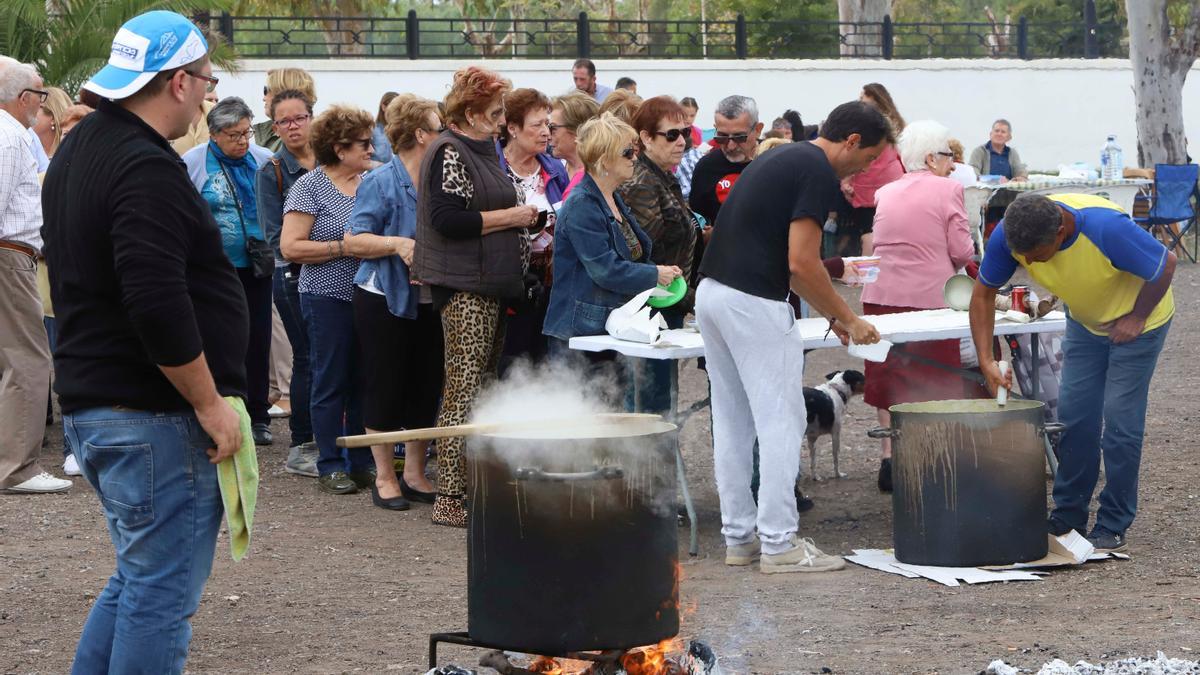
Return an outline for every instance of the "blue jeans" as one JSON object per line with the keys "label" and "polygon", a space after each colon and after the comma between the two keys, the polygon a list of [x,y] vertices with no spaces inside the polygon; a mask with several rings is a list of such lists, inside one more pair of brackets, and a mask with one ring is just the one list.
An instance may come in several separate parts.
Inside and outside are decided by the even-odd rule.
{"label": "blue jeans", "polygon": [[96,600],[84,625],[71,673],[86,675],[101,673],[182,673],[192,632],[188,619],[195,613],[211,569],[223,510],[216,470],[205,452],[213,444],[192,413],[156,413],[114,408],[91,408],[66,415],[63,422],[82,472],[100,498],[117,559],[116,570]]}
{"label": "blue jeans", "polygon": [[369,448],[341,449],[334,444],[338,436],[363,434],[361,389],[356,381],[358,344],[354,324],[352,303],[325,296],[301,292],[300,300],[309,335],[312,383],[311,416],[313,431],[319,454],[317,465],[319,474],[323,476],[336,472],[362,472],[375,466]]}
{"label": "blue jeans", "polygon": [[[625,409],[632,411],[663,414],[669,417],[677,411],[671,411],[671,397],[670,384],[673,370],[678,368],[678,360],[638,359],[631,359],[631,370],[637,371],[630,374],[630,385],[626,391]],[[660,312],[670,329],[678,329],[683,327],[685,318],[684,314],[668,308]],[[635,399],[634,382],[633,378],[638,378],[636,397],[640,399],[640,408]]]}
{"label": "blue jeans", "polygon": [[289,391],[290,410],[289,425],[291,436],[290,446],[296,446],[313,440],[310,412],[311,381],[309,340],[300,304],[297,278],[287,278],[288,267],[276,267],[273,279],[273,298],[293,351],[292,374]]}
{"label": "blue jeans", "polygon": [[1055,518],[1078,531],[1086,531],[1089,504],[1098,480],[1100,461],[1104,461],[1106,484],[1099,498],[1096,526],[1115,534],[1123,534],[1133,521],[1136,513],[1138,482],[1149,386],[1171,322],[1148,332],[1131,342],[1115,346],[1107,337],[1095,335],[1069,317],[1063,347],[1064,360],[1060,393],[1059,420],[1067,427],[1061,437],[1058,469],[1053,488]]}

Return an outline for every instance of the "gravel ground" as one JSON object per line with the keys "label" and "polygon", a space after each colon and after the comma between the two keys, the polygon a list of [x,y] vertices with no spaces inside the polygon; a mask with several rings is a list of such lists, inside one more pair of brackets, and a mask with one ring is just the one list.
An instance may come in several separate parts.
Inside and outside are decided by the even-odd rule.
{"label": "gravel ground", "polygon": [[[1200,267],[1182,266],[1176,278],[1177,315],[1153,385],[1143,461],[1139,518],[1129,533],[1132,559],[1054,572],[1043,581],[950,588],[849,565],[846,571],[817,575],[763,575],[755,569],[723,566],[707,411],[695,415],[683,429],[683,444],[700,520],[702,557],[687,561],[686,530],[681,530],[683,637],[704,639],[717,651],[726,673],[977,673],[996,657],[1028,671],[1053,660],[1105,662],[1161,652],[1184,659],[1200,650],[1200,564],[1196,556],[1200,517],[1200,460],[1193,435],[1200,408],[1195,395]],[[319,493],[313,481],[284,473],[285,448],[280,444],[260,452],[263,472],[251,555],[234,565],[224,533],[195,625],[188,671],[196,673],[424,673],[428,633],[466,628],[465,533],[431,525],[427,506],[398,514],[373,508],[367,494],[336,498]],[[97,499],[84,483],[64,495],[0,497],[0,673],[66,673],[86,612],[113,567],[113,554]],[[874,488],[878,448],[863,432],[874,425],[874,412],[856,398],[844,423],[842,463],[847,479],[803,484],[818,506],[802,516],[802,532],[829,553],[891,546],[891,502]],[[858,365],[841,349],[810,354],[811,376]],[[684,405],[706,394],[705,376],[689,363],[681,374]],[[44,464],[60,472],[61,425],[50,428]],[[474,664],[482,653],[443,647],[443,663]],[[283,439],[286,422],[275,422],[276,437]]]}

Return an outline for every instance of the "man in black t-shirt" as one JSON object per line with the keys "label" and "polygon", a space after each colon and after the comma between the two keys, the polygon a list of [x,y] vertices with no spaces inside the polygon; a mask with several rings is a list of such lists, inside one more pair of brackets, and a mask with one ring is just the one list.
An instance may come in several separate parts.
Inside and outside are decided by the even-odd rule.
{"label": "man in black t-shirt", "polygon": [[[839,198],[840,180],[866,168],[893,140],[890,124],[875,108],[857,101],[837,106],[827,119],[817,140],[778,147],[746,168],[722,208],[700,270],[703,278],[697,290],[696,313],[703,336],[712,394],[714,461],[729,565],[747,565],[760,558],[764,573],[829,571],[845,567],[843,558],[823,554],[811,541],[797,536],[798,518],[793,489],[799,470],[799,454],[806,422],[802,383],[803,346],[787,296],[792,290],[828,318],[843,343],[873,344],[880,339],[876,329],[854,313],[835,291],[820,258],[822,223]],[[751,491],[754,439],[758,438],[762,476],[756,506]]]}
{"label": "man in black t-shirt", "polygon": [[689,203],[690,208],[704,217],[710,227],[716,223],[721,208],[734,184],[756,154],[758,142],[763,126],[758,119],[758,110],[753,98],[735,95],[724,98],[718,103],[714,116],[715,135],[713,139],[717,147],[698,161],[693,173]]}

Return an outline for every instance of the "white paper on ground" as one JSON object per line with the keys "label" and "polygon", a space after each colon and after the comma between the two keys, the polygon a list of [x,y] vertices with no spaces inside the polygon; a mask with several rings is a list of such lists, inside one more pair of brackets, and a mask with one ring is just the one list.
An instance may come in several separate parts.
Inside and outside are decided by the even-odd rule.
{"label": "white paper on ground", "polygon": [[896,560],[892,550],[860,550],[856,549],[854,555],[846,556],[846,560],[873,569],[910,578],[924,577],[947,586],[959,586],[960,580],[969,584],[975,584],[1006,581],[1041,580],[1037,573],[1013,570],[999,571],[986,570],[975,567],[943,567],[912,565],[901,563]]}
{"label": "white paper on ground", "polygon": [[887,340],[882,339],[875,344],[865,345],[861,345],[851,342],[847,349],[850,356],[876,362],[884,362],[893,343]]}
{"label": "white paper on ground", "polygon": [[655,287],[638,294],[625,304],[611,311],[606,321],[606,332],[616,338],[639,343],[654,344],[657,340],[661,331],[668,327],[661,315],[645,304],[650,297],[669,296],[669,291]]}

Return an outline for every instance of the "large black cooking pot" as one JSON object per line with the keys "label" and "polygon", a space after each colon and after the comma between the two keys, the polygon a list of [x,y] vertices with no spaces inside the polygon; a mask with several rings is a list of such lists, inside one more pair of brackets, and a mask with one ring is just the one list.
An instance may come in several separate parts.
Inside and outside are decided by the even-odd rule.
{"label": "large black cooking pot", "polygon": [[476,437],[468,443],[468,628],[471,639],[530,653],[562,654],[570,651],[624,649],[650,644],[675,636],[679,629],[678,608],[675,425],[653,420],[627,420],[562,431]]}
{"label": "large black cooking pot", "polygon": [[1061,426],[1044,423],[1043,402],[1016,399],[1001,407],[993,400],[979,399],[900,404],[890,407],[892,428],[869,431],[873,437],[890,436],[893,440],[893,535],[895,557],[902,563],[959,567],[1026,562],[1044,557],[1048,551],[1044,433],[1052,433]]}

